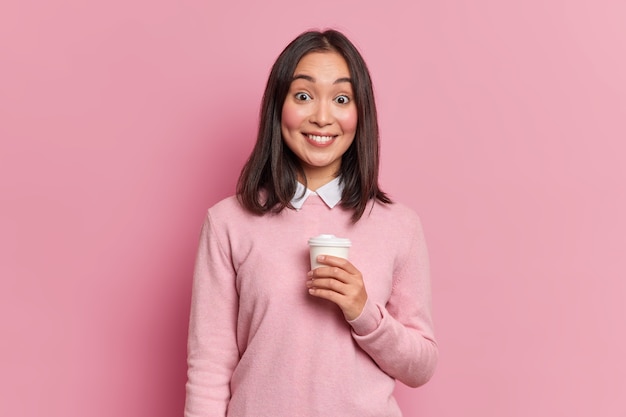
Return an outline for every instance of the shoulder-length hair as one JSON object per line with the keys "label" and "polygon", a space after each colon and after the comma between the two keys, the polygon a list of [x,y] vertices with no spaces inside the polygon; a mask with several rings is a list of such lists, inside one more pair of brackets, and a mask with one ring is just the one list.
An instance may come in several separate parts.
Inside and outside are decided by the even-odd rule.
{"label": "shoulder-length hair", "polygon": [[253,213],[279,212],[286,208],[293,208],[290,202],[295,193],[298,174],[306,181],[303,169],[298,159],[283,141],[281,130],[282,109],[298,63],[307,54],[314,52],[338,52],[348,64],[358,114],[356,134],[352,144],[343,155],[339,171],[344,188],[340,205],[353,210],[352,221],[357,222],[362,216],[369,201],[375,199],[387,204],[393,202],[380,188],[378,183],[379,163],[379,133],[376,107],[370,73],[361,55],[345,35],[335,30],[304,32],[291,42],[281,53],[272,67],[265,90],[262,102],[257,140],[252,152],[241,172],[237,185],[237,196],[242,205]]}

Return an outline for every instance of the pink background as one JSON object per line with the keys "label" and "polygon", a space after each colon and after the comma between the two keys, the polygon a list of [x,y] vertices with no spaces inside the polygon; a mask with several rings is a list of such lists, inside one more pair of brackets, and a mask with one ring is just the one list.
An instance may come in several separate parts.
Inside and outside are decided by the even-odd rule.
{"label": "pink background", "polygon": [[152,417],[183,415],[186,337],[192,268],[199,230],[206,208],[233,192],[237,174],[253,143],[261,94],[271,63],[288,41],[307,28],[334,27],[343,30],[361,48],[374,77],[382,130],[382,181],[384,189],[422,214],[431,253],[436,327],[441,355],[439,370],[429,384],[415,391],[399,386],[398,396],[406,416],[454,417],[459,416],[626,416],[626,255],[626,167],[626,4],[619,0],[587,0],[344,2],[148,0],[79,1],[8,0],[0,4],[0,392],[0,416],[119,416]]}

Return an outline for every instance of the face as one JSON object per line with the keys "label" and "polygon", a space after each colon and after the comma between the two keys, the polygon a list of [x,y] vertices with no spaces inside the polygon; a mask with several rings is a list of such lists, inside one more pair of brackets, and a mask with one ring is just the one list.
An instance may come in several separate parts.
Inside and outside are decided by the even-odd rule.
{"label": "face", "polygon": [[291,85],[282,109],[281,129],[284,142],[299,159],[310,186],[321,186],[335,177],[339,170],[342,156],[353,142],[357,126],[357,110],[348,66],[344,58],[336,52],[313,52],[304,56],[297,65]]}

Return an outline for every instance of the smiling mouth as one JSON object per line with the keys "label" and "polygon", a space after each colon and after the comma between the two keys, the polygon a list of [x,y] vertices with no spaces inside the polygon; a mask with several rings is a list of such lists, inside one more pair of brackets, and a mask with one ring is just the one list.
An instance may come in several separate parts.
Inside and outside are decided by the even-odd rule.
{"label": "smiling mouth", "polygon": [[329,143],[334,140],[337,136],[324,136],[308,134],[304,135],[311,141],[317,144],[323,145]]}

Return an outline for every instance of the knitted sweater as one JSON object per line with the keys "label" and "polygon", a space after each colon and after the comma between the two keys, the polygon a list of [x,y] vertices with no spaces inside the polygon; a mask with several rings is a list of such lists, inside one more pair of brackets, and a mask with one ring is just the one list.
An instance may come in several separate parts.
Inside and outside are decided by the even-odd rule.
{"label": "knitted sweater", "polygon": [[[398,203],[387,205],[372,202],[356,225],[351,223],[351,212],[338,206],[330,210],[317,195],[307,198],[301,210],[284,209],[280,214],[253,215],[243,209],[234,196],[223,200],[209,210],[202,229],[194,276],[188,345],[188,375],[185,417],[312,417],[316,416],[363,417],[393,417],[402,415],[393,395],[396,379],[414,388],[427,382],[433,373],[439,356],[432,326],[428,255],[419,218],[412,210]],[[352,240],[349,259],[362,274],[368,298],[362,314],[348,323],[337,305],[309,295],[305,284],[310,266],[307,239],[320,234],[332,234]]]}

